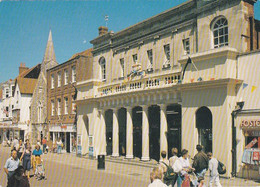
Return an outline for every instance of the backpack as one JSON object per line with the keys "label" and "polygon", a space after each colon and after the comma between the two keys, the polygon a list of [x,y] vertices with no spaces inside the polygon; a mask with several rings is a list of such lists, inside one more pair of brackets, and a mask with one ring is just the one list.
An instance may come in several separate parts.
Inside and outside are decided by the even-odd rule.
{"label": "backpack", "polygon": [[217,169],[219,174],[225,174],[226,172],[226,168],[222,162],[218,161],[218,168]]}
{"label": "backpack", "polygon": [[177,180],[178,174],[174,172],[173,168],[165,163],[163,162],[162,162],[167,168],[166,172],[164,174],[164,183],[168,185],[173,183],[174,180],[174,185]]}

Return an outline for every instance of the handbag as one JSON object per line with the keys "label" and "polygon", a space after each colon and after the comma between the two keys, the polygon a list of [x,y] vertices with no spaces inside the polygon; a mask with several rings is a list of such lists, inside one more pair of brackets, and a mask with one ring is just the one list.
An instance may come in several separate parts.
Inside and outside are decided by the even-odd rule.
{"label": "handbag", "polygon": [[166,172],[164,174],[164,180],[165,184],[169,185],[170,184],[175,184],[177,180],[178,174],[174,172],[172,167],[163,162],[162,162],[167,168]]}
{"label": "handbag", "polygon": [[222,162],[218,161],[218,168],[217,169],[219,174],[225,174],[226,172],[226,168]]}

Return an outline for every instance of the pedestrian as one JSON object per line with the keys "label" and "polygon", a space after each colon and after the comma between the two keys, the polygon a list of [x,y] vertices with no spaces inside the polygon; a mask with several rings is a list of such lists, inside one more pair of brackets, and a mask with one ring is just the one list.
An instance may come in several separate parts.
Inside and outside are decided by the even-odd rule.
{"label": "pedestrian", "polygon": [[172,157],[169,158],[169,164],[173,169],[173,166],[175,162],[178,158],[177,153],[178,155],[178,149],[176,148],[172,148],[171,152],[172,150]]}
{"label": "pedestrian", "polygon": [[32,161],[33,159],[33,165],[32,163],[33,167],[33,173],[35,173],[36,167],[36,166],[40,161],[41,163],[41,155],[43,154],[41,148],[40,150],[40,146],[37,144],[35,147],[35,148],[32,153],[33,157]]}
{"label": "pedestrian", "polygon": [[201,145],[197,145],[196,148],[198,152],[194,157],[194,161],[192,165],[193,168],[195,168],[195,173],[198,178],[201,177],[205,178],[205,174],[208,168],[208,163],[209,161],[207,155],[202,151],[202,147]]}
{"label": "pedestrian", "polygon": [[169,166],[169,161],[166,157],[166,153],[167,155],[166,151],[162,151],[161,154],[162,159],[159,163],[161,168],[163,168],[163,170],[164,174],[167,170],[167,166]]}
{"label": "pedestrian", "polygon": [[57,145],[57,153],[60,154],[61,154],[62,144],[63,144],[61,140],[61,139],[60,137],[56,143]]}
{"label": "pedestrian", "polygon": [[29,139],[26,139],[25,141],[24,148],[25,146],[25,150],[29,144],[30,144]]}
{"label": "pedestrian", "polygon": [[47,142],[47,138],[45,136],[42,140],[43,149],[43,153],[46,153]]}
{"label": "pedestrian", "polygon": [[13,176],[8,180],[7,187],[30,187],[29,181],[28,179],[25,175],[24,171],[23,166],[19,166],[15,171]]}
{"label": "pedestrian", "polygon": [[25,149],[20,159],[21,162],[23,158],[23,167],[25,171],[26,173],[27,171],[27,176],[29,180],[30,176],[31,162],[31,154],[32,156],[31,146],[29,145],[28,144],[27,149]]}
{"label": "pedestrian", "polygon": [[14,173],[14,171],[18,168],[19,164],[19,160],[17,156],[17,152],[16,150],[12,150],[11,157],[7,159],[7,160],[4,166],[4,170],[7,175],[8,180],[11,178]]}
{"label": "pedestrian", "polygon": [[19,142],[17,138],[17,137],[16,135],[12,143],[12,149],[18,150]]}
{"label": "pedestrian", "polygon": [[181,157],[176,160],[173,167],[174,171],[174,172],[178,173],[177,184],[178,187],[181,187],[182,183],[185,179],[186,178],[188,178],[188,172],[194,171],[195,169],[191,167],[188,156],[188,150],[184,149],[181,152]]}
{"label": "pedestrian", "polygon": [[151,173],[150,176],[152,176],[152,181],[153,179],[152,183],[149,184],[148,187],[167,187],[167,185],[162,182],[163,174],[163,168],[162,168],[159,166],[158,166],[154,168]]}
{"label": "pedestrian", "polygon": [[213,186],[213,182],[215,182],[215,185],[218,187],[222,187],[222,185],[220,183],[218,169],[218,161],[217,159],[213,157],[211,152],[208,152],[207,155],[209,159],[209,166],[210,176],[209,187],[212,187]]}
{"label": "pedestrian", "polygon": [[24,146],[22,139],[19,140],[19,145],[17,151],[18,151],[17,155],[18,153],[18,159],[20,159],[25,149]]}

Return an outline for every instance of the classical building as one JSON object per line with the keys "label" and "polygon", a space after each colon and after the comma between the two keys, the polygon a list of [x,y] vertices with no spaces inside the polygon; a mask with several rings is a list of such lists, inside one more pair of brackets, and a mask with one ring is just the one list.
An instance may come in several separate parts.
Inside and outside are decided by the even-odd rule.
{"label": "classical building", "polygon": [[31,139],[33,144],[35,144],[37,140],[42,138],[42,136],[46,136],[48,131],[47,127],[48,129],[47,123],[48,125],[47,116],[47,69],[49,69],[59,64],[56,61],[53,44],[51,31],[50,31],[44,56],[41,65],[41,70],[34,90],[33,95],[31,102],[30,113],[30,125]]}
{"label": "classical building", "polygon": [[76,143],[77,127],[76,129],[77,121],[76,108],[75,103],[73,103],[77,96],[75,86],[78,80],[82,81],[89,79],[92,75],[92,48],[87,50],[76,54],[72,56],[72,58],[65,62],[47,70],[47,109],[47,119],[49,127],[50,138],[54,143],[60,137],[64,145],[63,149],[67,152],[76,152]]}
{"label": "classical building", "polygon": [[[76,101],[78,118],[77,129],[82,129],[79,140],[82,144],[82,153],[96,156],[101,154],[115,156],[124,156],[129,159],[137,157],[144,161],[152,159],[160,160],[160,151],[166,150],[171,157],[171,148],[188,149],[192,158],[196,153],[196,144],[202,144],[206,152],[211,151],[213,155],[224,163],[227,169],[226,177],[235,176],[239,171],[239,164],[240,151],[244,144],[238,146],[232,121],[239,120],[234,115],[240,106],[240,92],[243,92],[243,83],[254,80],[249,70],[246,78],[242,72],[244,68],[251,67],[251,70],[259,66],[259,59],[255,58],[255,65],[248,65],[244,57],[254,58],[243,53],[259,49],[260,39],[259,30],[259,21],[254,19],[254,6],[255,0],[214,0],[210,1],[196,0],[190,0],[184,3],[116,33],[110,31],[105,27],[99,27],[99,36],[91,41],[93,45],[93,77],[90,81],[77,81],[78,96]],[[243,101],[248,102],[248,108],[260,107],[259,105],[252,105],[250,95],[243,93]],[[257,99],[260,93],[259,88],[254,90]],[[254,84],[259,85],[259,75],[258,80]]]}

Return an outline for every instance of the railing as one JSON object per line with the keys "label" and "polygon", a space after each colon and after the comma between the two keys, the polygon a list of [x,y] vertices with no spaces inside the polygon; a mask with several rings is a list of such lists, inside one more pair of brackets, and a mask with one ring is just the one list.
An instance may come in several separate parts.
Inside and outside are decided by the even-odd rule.
{"label": "railing", "polygon": [[171,86],[177,84],[181,78],[181,74],[179,71],[178,73],[174,73],[165,75],[159,75],[154,77],[146,78],[146,77],[141,79],[132,81],[124,80],[123,79],[121,83],[119,83],[112,85],[106,86],[102,86],[98,88],[98,92],[97,97],[101,97],[103,96],[116,94],[140,90],[161,88]]}

